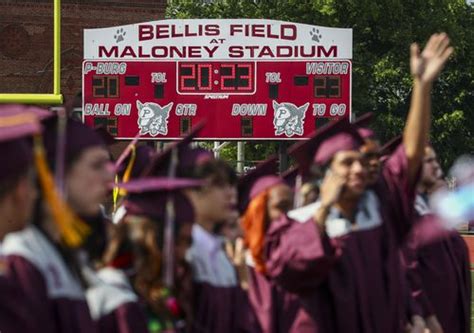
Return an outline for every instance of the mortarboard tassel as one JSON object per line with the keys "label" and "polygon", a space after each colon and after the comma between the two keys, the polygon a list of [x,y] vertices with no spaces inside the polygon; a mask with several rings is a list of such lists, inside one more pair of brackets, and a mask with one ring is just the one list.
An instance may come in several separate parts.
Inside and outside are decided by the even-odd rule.
{"label": "mortarboard tassel", "polygon": [[[119,182],[119,179],[117,173],[120,166],[123,162],[128,156],[128,155],[132,154],[131,158],[128,164],[122,180],[123,181],[127,177],[125,182],[129,180],[131,172],[133,169],[136,153],[136,145],[140,136],[140,133],[138,133],[134,138],[128,145],[122,153],[117,160],[115,164],[115,171],[116,175],[114,179],[116,186]],[[113,214],[115,214],[117,210],[117,204],[120,198],[123,197],[126,193],[125,191],[115,186],[113,190]]]}
{"label": "mortarboard tassel", "polygon": [[[174,240],[175,218],[175,209],[173,199],[171,195],[168,195],[166,204],[166,208],[164,238],[164,256],[165,260],[164,265],[164,283],[167,288],[172,288],[173,284],[174,276]],[[171,159],[168,171],[168,178],[174,178],[176,175],[176,171],[178,164],[178,149],[174,148],[172,152]]]}
{"label": "mortarboard tassel", "polygon": [[74,248],[80,246],[85,238],[90,232],[90,227],[84,222],[77,217],[60,195],[54,183],[53,177],[46,161],[45,152],[41,135],[36,135],[34,138],[34,160],[43,194],[53,216],[53,220],[57,226],[64,242],[68,246]]}
{"label": "mortarboard tassel", "polygon": [[[130,152],[131,156],[121,181],[123,183],[125,183],[129,181],[135,163],[136,157],[136,146],[134,143],[130,148]],[[117,174],[116,173],[115,180],[115,185],[116,185],[113,190],[113,197],[114,213],[116,212],[117,206],[118,201],[127,194],[126,190],[122,188],[118,188],[117,184],[119,183],[119,178]]]}

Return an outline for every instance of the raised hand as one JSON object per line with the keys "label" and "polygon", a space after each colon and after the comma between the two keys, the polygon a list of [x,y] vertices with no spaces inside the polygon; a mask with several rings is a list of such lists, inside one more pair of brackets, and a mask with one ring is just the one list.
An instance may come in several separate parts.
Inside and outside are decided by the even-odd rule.
{"label": "raised hand", "polygon": [[426,326],[430,333],[442,333],[444,332],[440,324],[435,315],[429,316],[431,317],[426,318]]}
{"label": "raised hand", "polygon": [[421,53],[418,44],[414,43],[411,46],[411,54],[410,61],[411,73],[415,79],[417,79],[425,83],[431,83],[437,78],[444,67],[449,57],[450,57],[454,50],[450,45],[450,40],[446,33],[437,33],[432,35]]}
{"label": "raised hand", "polygon": [[322,182],[320,189],[320,195],[321,205],[325,207],[329,207],[335,204],[339,199],[343,191],[344,186],[346,182],[346,178],[335,173],[330,171],[328,171],[325,176]]}
{"label": "raised hand", "polygon": [[325,230],[324,226],[331,206],[335,204],[340,198],[343,192],[346,181],[346,177],[341,176],[333,172],[328,171],[325,176],[320,187],[320,200],[321,204],[316,211],[314,215],[314,220],[321,230]]}
{"label": "raised hand", "polygon": [[405,333],[428,333],[423,318],[415,314],[412,318],[411,322],[407,323],[407,325],[405,329]]}
{"label": "raised hand", "polygon": [[233,245],[230,241],[226,243],[226,251],[231,261],[236,268],[240,283],[242,289],[247,290],[249,285],[248,281],[249,279],[248,274],[248,270],[245,259],[246,249],[242,238],[238,236]]}

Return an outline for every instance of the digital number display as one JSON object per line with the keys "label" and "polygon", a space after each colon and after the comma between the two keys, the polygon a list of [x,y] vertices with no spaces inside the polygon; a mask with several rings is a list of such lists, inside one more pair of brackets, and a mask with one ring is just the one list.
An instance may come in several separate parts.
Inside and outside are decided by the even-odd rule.
{"label": "digital number display", "polygon": [[255,67],[254,63],[249,62],[239,63],[220,63],[216,62],[204,63],[193,63],[183,62],[178,64],[178,92],[182,94],[205,93],[253,93],[255,89],[254,75]]}
{"label": "digital number display", "polygon": [[340,77],[336,76],[314,76],[314,98],[341,98],[341,92]]}
{"label": "digital number display", "polygon": [[[347,117],[351,111],[351,64],[349,60],[279,61],[261,61],[229,59],[225,60],[206,59],[189,61],[185,60],[108,62],[88,60],[84,62],[84,121],[93,126],[100,123],[118,138],[134,138],[139,130],[147,138],[172,139],[182,137],[201,121],[206,120],[206,126],[199,138],[212,140],[219,138],[248,140],[261,139],[298,139],[304,136],[295,130],[299,121],[306,134],[312,132],[328,119]],[[154,123],[162,122],[158,133],[141,111],[145,105],[150,108]],[[162,114],[169,116],[164,123]]]}
{"label": "digital number display", "polygon": [[93,97],[98,98],[115,98],[119,97],[119,76],[94,76],[92,81]]}

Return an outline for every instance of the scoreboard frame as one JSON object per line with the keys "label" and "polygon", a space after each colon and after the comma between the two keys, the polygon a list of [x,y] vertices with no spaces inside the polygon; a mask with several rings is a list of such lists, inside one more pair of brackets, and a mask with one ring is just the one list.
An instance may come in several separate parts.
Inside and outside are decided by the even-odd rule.
{"label": "scoreboard frame", "polygon": [[[140,130],[142,140],[174,140],[184,136],[191,127],[207,117],[207,124],[198,140],[228,141],[255,140],[288,140],[303,139],[330,118],[351,117],[352,91],[352,30],[321,27],[281,21],[248,19],[250,20],[170,20],[141,23],[127,26],[85,30],[84,37],[85,41],[83,69],[83,121],[94,126],[95,119],[109,123],[109,115],[117,139],[133,139]],[[118,77],[114,91],[114,96],[91,98],[91,75],[102,77]],[[229,38],[229,32],[236,23],[252,27],[241,34],[251,34],[253,27],[268,27],[267,32],[271,37]],[[115,35],[124,30],[127,35],[136,35],[136,39],[123,44],[110,42],[110,34]],[[103,72],[94,74],[94,65],[118,68],[123,67],[121,74]],[[235,72],[240,64],[244,64],[239,76],[232,78],[225,71],[226,64],[232,64]],[[160,125],[146,125],[147,114],[154,114],[162,119]],[[212,35],[217,35],[216,29],[227,38],[201,37],[207,32],[206,27],[213,27]],[[129,108],[128,119],[119,111],[124,100]],[[183,77],[183,68],[189,64],[193,66],[187,73],[190,77]],[[317,94],[317,78],[320,90],[330,97],[324,98]],[[207,58],[205,53],[198,55],[199,46],[213,56]],[[239,57],[243,50],[249,50],[253,56]],[[211,46],[218,40],[228,45]],[[278,37],[275,31],[280,31],[285,40]],[[307,69],[312,63],[315,67],[314,72]],[[155,95],[150,91],[149,85],[154,85]],[[311,88],[299,89],[294,87],[305,85]],[[157,45],[163,50],[168,47],[168,51],[156,51]],[[256,51],[256,43],[260,43],[261,51]],[[339,66],[346,71],[333,72]],[[122,123],[124,118],[130,123],[126,127]],[[249,91],[242,90],[239,86],[250,87]],[[286,117],[290,117],[285,125],[281,121]],[[181,51],[169,51],[181,46]],[[291,72],[291,68],[299,68],[296,73]],[[185,83],[190,91],[182,90]],[[131,84],[125,86],[124,80],[129,80]],[[292,56],[290,52],[296,52],[299,57]],[[182,59],[179,52],[188,55]],[[265,30],[255,30],[260,35]],[[146,30],[145,37],[139,33]],[[201,46],[211,42],[210,47]],[[156,27],[152,34],[150,27]],[[278,53],[284,56],[274,58]]]}

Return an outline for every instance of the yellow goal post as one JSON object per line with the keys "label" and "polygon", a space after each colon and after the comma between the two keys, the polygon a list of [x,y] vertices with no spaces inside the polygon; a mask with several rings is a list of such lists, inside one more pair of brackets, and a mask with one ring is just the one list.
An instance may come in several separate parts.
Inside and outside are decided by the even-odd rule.
{"label": "yellow goal post", "polygon": [[61,93],[61,65],[60,61],[61,53],[61,0],[53,0],[54,4],[54,9],[53,18],[54,22],[53,49],[53,93],[0,93],[0,103],[12,103],[35,104],[42,104],[57,105],[63,103],[63,97]]}

